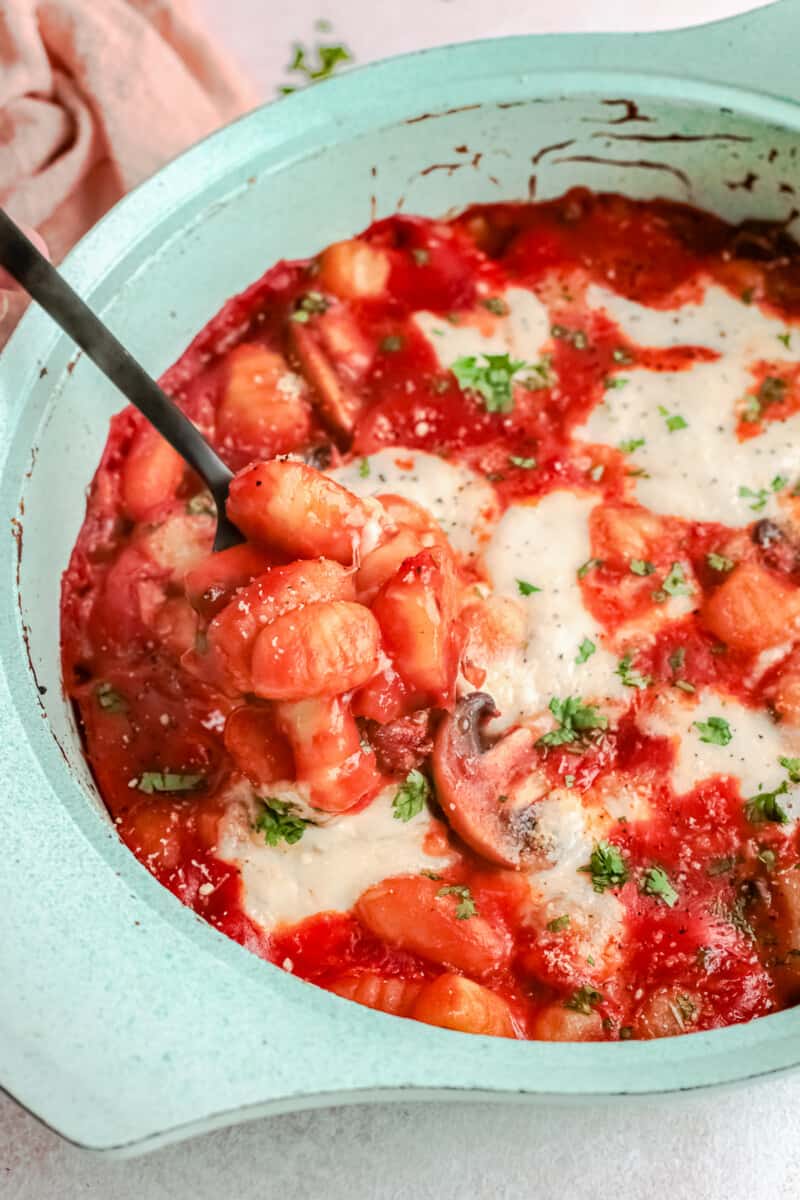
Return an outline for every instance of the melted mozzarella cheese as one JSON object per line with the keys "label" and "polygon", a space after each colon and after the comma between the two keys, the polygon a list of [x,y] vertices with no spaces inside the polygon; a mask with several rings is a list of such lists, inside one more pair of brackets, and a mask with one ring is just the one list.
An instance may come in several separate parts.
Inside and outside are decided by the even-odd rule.
{"label": "melted mozzarella cheese", "polygon": [[361,461],[356,460],[330,473],[334,479],[361,497],[372,497],[383,494],[396,494],[423,506],[434,517],[458,553],[474,556],[487,538],[498,509],[497,500],[493,489],[483,478],[466,466],[445,461],[438,456],[423,451],[400,448],[385,448]]}
{"label": "melted mozzarella cheese", "polygon": [[523,361],[528,365],[538,359],[542,348],[550,337],[550,321],[547,309],[533,292],[521,288],[510,288],[501,295],[507,309],[506,315],[492,319],[485,313],[487,332],[468,322],[452,324],[440,316],[427,312],[417,312],[413,320],[430,343],[441,366],[449,369],[459,358],[489,354],[494,355],[508,353],[514,359]]}
{"label": "melted mozzarella cheese", "polygon": [[[734,699],[705,688],[697,697],[664,694],[654,710],[639,717],[642,728],[650,736],[671,738],[675,745],[676,756],[672,779],[673,786],[680,795],[689,791],[700,783],[715,776],[726,776],[737,780],[743,797],[748,798],[763,790],[773,790],[786,779],[786,773],[779,763],[779,757],[797,755],[800,744],[797,732],[775,723],[764,711],[748,708]],[[727,745],[703,741],[697,723],[707,723],[713,716],[727,721],[732,735]],[[800,815],[800,789],[792,789],[780,802],[792,816]]]}
{"label": "melted mozzarella cheese", "polygon": [[571,944],[572,953],[579,959],[584,970],[587,957],[594,959],[593,973],[599,978],[611,973],[616,962],[623,932],[624,908],[617,896],[610,891],[599,893],[594,890],[589,874],[581,869],[588,864],[594,843],[605,836],[611,821],[604,809],[585,806],[577,793],[559,788],[537,804],[537,836],[553,865],[549,868],[530,872],[528,879],[531,901],[528,923],[543,929],[550,921],[569,914],[571,932],[578,936]]}
{"label": "melted mozzarella cheese", "polygon": [[[636,479],[636,496],[644,506],[660,513],[742,526],[756,519],[752,506],[764,488],[766,503],[756,510],[758,516],[775,515],[780,501],[771,484],[778,477],[794,479],[800,467],[800,413],[782,421],[769,421],[761,434],[740,443],[735,433],[738,405],[754,386],[750,369],[758,360],[800,362],[800,334],[795,333],[787,349],[777,336],[787,332],[784,325],[715,286],[708,288],[701,303],[665,310],[650,309],[594,285],[587,293],[589,304],[605,310],[632,340],[643,346],[664,347],[699,345],[719,352],[717,361],[696,364],[687,370],[658,372],[634,367],[625,372],[626,387],[610,392],[576,435],[589,441],[618,445],[622,440],[644,438],[645,443],[630,456],[632,464],[646,473]],[[669,431],[667,416],[683,417],[687,427]],[[757,493],[757,498],[739,495],[742,487]]]}
{"label": "melted mozzarella cheese", "polygon": [[[595,500],[566,491],[549,492],[537,503],[511,505],[496,527],[483,558],[493,587],[499,594],[515,598],[525,608],[526,640],[519,648],[488,664],[484,689],[494,697],[505,725],[544,710],[552,697],[579,696],[585,700],[622,699],[626,690],[616,673],[618,658],[602,647],[597,625],[584,607],[577,571],[590,556],[588,518]],[[576,662],[583,639],[590,639],[597,648],[583,664]],[[527,596],[520,596],[519,580],[542,589]]]}
{"label": "melted mozzarella cheese", "polygon": [[262,834],[252,831],[253,811],[247,803],[233,804],[227,812],[217,852],[218,856],[236,865],[242,874],[244,908],[252,921],[267,930],[281,924],[298,922],[318,912],[349,910],[367,888],[390,876],[414,873],[447,865],[447,859],[430,855],[422,846],[431,821],[426,809],[407,822],[395,818],[391,804],[397,788],[391,787],[381,792],[369,806],[356,814],[346,814],[322,827],[308,825],[300,841],[290,845],[282,841],[275,847],[266,844]]}

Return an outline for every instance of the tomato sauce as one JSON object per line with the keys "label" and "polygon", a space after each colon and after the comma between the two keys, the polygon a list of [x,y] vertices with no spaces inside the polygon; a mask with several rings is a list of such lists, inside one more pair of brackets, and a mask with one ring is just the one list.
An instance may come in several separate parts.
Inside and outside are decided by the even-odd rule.
{"label": "tomato sauce", "polygon": [[[631,368],[680,373],[719,356],[703,345],[656,348],[634,344],[609,317],[585,307],[586,288],[597,283],[654,310],[699,302],[707,280],[789,322],[800,319],[800,253],[783,232],[753,221],[735,229],[713,216],[668,201],[638,202],[576,190],[545,204],[475,206],[448,223],[400,215],[375,223],[360,240],[384,253],[390,269],[379,295],[346,299],[346,324],[323,326],[303,304],[321,288],[319,259],[280,264],[225,306],[161,380],[234,471],[277,452],[268,437],[220,430],[234,347],[255,342],[304,375],[302,330],[314,330],[357,417],[350,429],[313,401],[304,415],[304,438],[289,448],[323,470],[393,446],[428,451],[469,467],[492,486],[500,508],[567,487],[627,511],[631,506],[631,456],[613,446],[584,444],[572,434]],[[126,464],[146,424],[129,410],[115,418],[89,495],[86,518],[64,577],[61,615],[64,685],[79,714],[87,756],[120,836],[160,882],[214,926],[255,953],[325,988],[369,973],[422,986],[443,973],[443,964],[377,937],[354,913],[321,913],[296,925],[264,931],[246,914],[239,870],[217,855],[225,790],[238,771],[224,727],[239,702],[196,668],[216,600],[195,607],[186,601],[180,551],[163,543],[166,518],[181,522],[179,534],[209,553],[215,523],[198,479],[185,472],[176,491],[144,521],[130,518],[123,493]],[[799,866],[797,840],[778,823],[748,824],[736,782],[720,775],[679,796],[668,782],[675,753],[669,741],[642,733],[635,716],[644,696],[635,691],[615,728],[578,749],[555,747],[538,758],[551,783],[585,792],[611,771],[646,789],[652,817],[618,822],[608,838],[630,864],[656,863],[669,879],[681,878],[680,903],[655,903],[630,874],[615,890],[626,912],[622,965],[608,975],[576,964],[570,929],[536,929],[526,918],[527,885],[520,873],[485,862],[450,833],[451,862],[441,873],[442,887],[467,887],[480,914],[514,949],[478,981],[506,1000],[517,1036],[541,1037],[540,1014],[579,995],[569,1011],[602,1018],[587,1036],[613,1039],[715,1027],[762,1015],[800,999],[800,982],[784,932],[789,919],[774,880]],[[756,654],[725,645],[697,615],[726,577],[709,566],[709,555],[740,544],[768,576],[794,586],[800,579],[800,552],[783,536],[675,519],[651,564],[660,580],[677,559],[690,563],[702,591],[692,612],[659,630],[637,650],[631,666],[658,684],[691,693],[714,686],[752,708],[773,709],[783,667],[755,671]],[[491,323],[501,309],[495,299],[512,286],[532,289],[548,303],[554,348],[531,387],[516,388],[511,411],[494,411],[446,370],[411,315],[423,309],[456,328]],[[436,704],[412,701],[394,678],[376,700],[352,704],[384,778],[426,762],[440,715]],[[632,575],[627,561],[600,556],[580,583],[585,608],[607,630],[648,611],[655,580]],[[798,372],[765,360],[754,368],[751,398],[743,398],[737,433],[743,441],[800,410]],[[274,754],[291,762],[292,751],[284,741]]]}

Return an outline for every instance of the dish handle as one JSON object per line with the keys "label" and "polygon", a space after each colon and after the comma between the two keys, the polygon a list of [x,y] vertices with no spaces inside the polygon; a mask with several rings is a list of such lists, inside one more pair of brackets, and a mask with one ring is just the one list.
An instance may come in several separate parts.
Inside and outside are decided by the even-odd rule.
{"label": "dish handle", "polygon": [[800,0],[776,0],[771,4],[737,16],[699,26],[674,31],[621,35],[594,35],[593,40],[592,67],[618,69],[622,60],[641,72],[702,79],[762,92],[795,102],[800,101],[800,76],[794,51],[800,35]]}

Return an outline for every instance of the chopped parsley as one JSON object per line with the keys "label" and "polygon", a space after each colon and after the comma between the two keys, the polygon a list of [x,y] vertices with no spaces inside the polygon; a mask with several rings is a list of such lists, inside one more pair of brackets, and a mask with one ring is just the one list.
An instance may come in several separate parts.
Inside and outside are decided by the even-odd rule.
{"label": "chopped parsley", "polygon": [[787,384],[785,380],[776,376],[767,376],[760,385],[756,394],[751,394],[746,397],[744,410],[742,418],[745,422],[751,423],[759,420],[764,409],[783,400],[786,392]]}
{"label": "chopped parsley", "polygon": [[519,593],[521,595],[526,597],[543,590],[539,587],[534,585],[524,580],[518,579],[516,581]]}
{"label": "chopped parsley", "polygon": [[570,925],[570,917],[567,913],[547,922],[546,928],[549,932],[556,933],[566,930]]}
{"label": "chopped parsley", "polygon": [[619,450],[626,454],[632,453],[646,444],[646,438],[635,438],[622,441],[618,445]]}
{"label": "chopped parsley", "polygon": [[508,314],[509,311],[508,306],[502,297],[488,297],[482,301],[483,306],[489,311],[497,315],[503,316]]}
{"label": "chopped parsley", "polygon": [[789,775],[790,781],[794,783],[800,783],[800,758],[794,757],[779,757],[779,765],[785,769]]}
{"label": "chopped parsley", "polygon": [[788,331],[783,333],[776,335],[778,340],[788,349],[790,348],[791,332]]}
{"label": "chopped parsley", "polygon": [[367,457],[362,457],[359,462],[358,471],[360,478],[364,479],[370,477],[371,470],[369,461]]}
{"label": "chopped parsley", "polygon": [[629,568],[632,573],[638,576],[649,576],[655,572],[655,568],[653,564],[646,560],[632,559],[629,564]]}
{"label": "chopped parsley", "polygon": [[723,746],[728,745],[732,739],[732,734],[728,721],[721,717],[711,716],[707,722],[697,721],[693,722],[694,727],[698,729],[701,742]]}
{"label": "chopped parsley", "polygon": [[627,654],[620,660],[616,669],[615,673],[621,680],[624,686],[642,690],[648,687],[652,682],[652,677],[641,673],[631,667],[633,658],[632,654]]}
{"label": "chopped parsley", "polygon": [[575,663],[580,665],[586,662],[596,651],[596,644],[587,638],[584,638],[579,647],[578,654],[575,659]]}
{"label": "chopped parsley", "polygon": [[769,488],[761,488],[754,490],[746,486],[739,486],[738,493],[740,498],[750,499],[754,502],[749,505],[751,511],[760,511],[765,507],[771,492],[776,493],[784,488],[789,480],[780,475],[776,475],[771,482]]}
{"label": "chopped parsley", "polygon": [[620,850],[615,846],[605,841],[599,841],[594,844],[589,863],[580,869],[581,872],[590,874],[595,892],[602,893],[611,888],[622,886],[629,879],[629,871]]}
{"label": "chopped parsley", "polygon": [[693,595],[694,591],[693,586],[687,581],[683,567],[680,563],[676,562],[672,564],[668,574],[662,583],[661,590],[669,596]]}
{"label": "chopped parsley", "polygon": [[448,885],[438,889],[437,897],[452,896],[458,897],[455,914],[457,920],[466,920],[478,914],[475,902],[469,887],[465,885]]}
{"label": "chopped parsley", "polygon": [[684,647],[677,647],[670,655],[668,660],[669,664],[673,671],[677,671],[683,668],[685,661],[686,652]]}
{"label": "chopped parsley", "polygon": [[578,568],[577,573],[578,579],[583,579],[590,571],[603,565],[602,560],[595,558],[591,558]]}
{"label": "chopped parsley", "polygon": [[404,345],[404,338],[400,335],[389,335],[383,338],[380,343],[380,351],[387,353],[394,353],[400,351]]}
{"label": "chopped parsley", "polygon": [[555,376],[551,368],[551,355],[543,355],[538,361],[527,366],[531,374],[526,374],[520,381],[525,388],[530,391],[535,391],[550,387],[555,381]]}
{"label": "chopped parsley", "polygon": [[510,464],[524,470],[529,470],[535,468],[537,464],[535,458],[531,457],[522,457],[514,455],[510,455],[508,459]]}
{"label": "chopped parsley", "polygon": [[[527,365],[523,360],[514,360],[507,354],[468,356],[457,359],[450,367],[461,389],[478,394],[483,400],[487,411],[495,413],[508,413],[513,407],[512,379],[515,373]],[[479,357],[484,361],[479,363]]]}
{"label": "chopped parsley", "polygon": [[741,299],[744,304],[749,305],[752,303],[754,295],[754,288],[750,287],[743,290],[741,294]]}
{"label": "chopped parsley", "polygon": [[669,432],[673,432],[688,428],[688,423],[680,414],[670,414],[668,410],[663,406],[659,405],[658,410],[659,414],[665,419],[666,427]]}
{"label": "chopped parsley", "polygon": [[266,844],[275,847],[282,840],[291,845],[299,841],[304,833],[307,821],[297,815],[297,811],[291,803],[274,797],[260,798],[261,810],[254,824],[254,829],[264,834]]}
{"label": "chopped parsley", "polygon": [[735,561],[726,556],[713,552],[709,552],[706,557],[709,566],[714,570],[720,572],[727,572],[733,569],[735,565]]}
{"label": "chopped parsley", "polygon": [[419,770],[413,769],[409,773],[405,780],[393,798],[392,805],[394,818],[405,822],[409,821],[423,810],[430,795],[430,786],[427,779]]}
{"label": "chopped parsley", "polygon": [[604,379],[603,383],[606,390],[620,389],[628,385],[629,380],[624,377],[617,377],[609,376]]}
{"label": "chopped parsley", "polygon": [[578,697],[569,697],[563,700],[553,697],[548,706],[551,713],[559,724],[557,728],[541,736],[535,744],[546,747],[551,747],[583,741],[588,733],[595,730],[603,730],[607,728],[607,718],[600,713],[596,707],[584,705]]}
{"label": "chopped parsley", "polygon": [[659,867],[650,867],[645,871],[642,882],[642,891],[662,901],[670,908],[677,904],[678,896],[665,871]]}
{"label": "chopped parsley", "polygon": [[602,994],[594,988],[588,985],[583,985],[575,991],[569,999],[564,1002],[564,1007],[589,1016],[595,1007],[604,1000]]}
{"label": "chopped parsley", "polygon": [[139,791],[149,794],[160,792],[178,792],[195,790],[205,782],[205,777],[201,774],[184,774],[168,772],[143,772],[136,785]]}
{"label": "chopped parsley", "polygon": [[124,697],[107,681],[100,681],[95,687],[94,692],[98,705],[102,710],[114,714],[127,711],[128,705]]}
{"label": "chopped parsley", "polygon": [[763,791],[754,796],[747,799],[745,805],[745,814],[748,821],[753,824],[758,824],[769,822],[780,824],[786,824],[789,818],[785,810],[778,801],[778,797],[788,792],[788,784],[785,780],[779,787],[772,791]]}
{"label": "chopped parsley", "polygon": [[214,515],[216,510],[210,493],[205,491],[201,491],[189,499],[186,503],[185,510],[188,515]]}

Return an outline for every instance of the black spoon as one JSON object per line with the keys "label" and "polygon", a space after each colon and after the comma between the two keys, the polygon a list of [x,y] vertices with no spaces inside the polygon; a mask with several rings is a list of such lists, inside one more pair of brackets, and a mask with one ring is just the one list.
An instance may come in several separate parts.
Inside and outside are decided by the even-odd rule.
{"label": "black spoon", "polygon": [[10,217],[0,208],[0,264],[86,354],[128,400],[139,409],[157,430],[201,477],[214,498],[217,511],[217,525],[213,549],[218,552],[245,540],[239,531],[228,519],[225,506],[232,474],[187,416],[178,408],[69,285],[64,278],[39,251]]}

